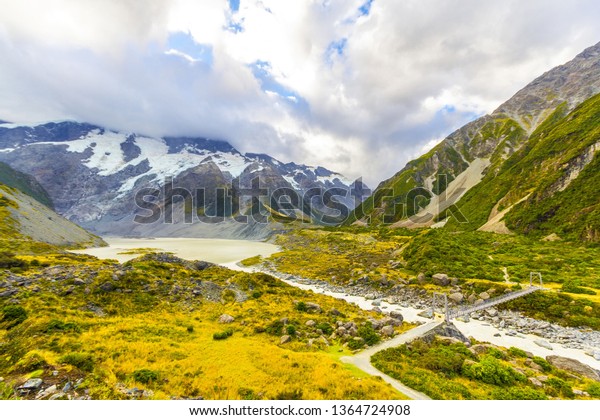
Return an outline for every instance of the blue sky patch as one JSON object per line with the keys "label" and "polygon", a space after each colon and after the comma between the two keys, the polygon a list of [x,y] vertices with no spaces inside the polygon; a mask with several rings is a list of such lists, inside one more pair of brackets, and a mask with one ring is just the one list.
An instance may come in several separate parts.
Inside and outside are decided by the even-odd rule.
{"label": "blue sky patch", "polygon": [[259,60],[249,65],[252,71],[254,76],[260,83],[262,90],[266,92],[273,92],[281,97],[286,99],[288,104],[297,110],[303,112],[308,112],[309,108],[308,102],[297,93],[276,81],[271,72],[272,68],[269,62]]}
{"label": "blue sky patch", "polygon": [[374,0],[367,0],[364,4],[360,6],[358,10],[361,17],[362,16],[368,16],[370,12],[372,4]]}
{"label": "blue sky patch", "polygon": [[167,43],[168,49],[176,50],[185,54],[192,58],[192,59],[201,61],[207,64],[211,65],[213,61],[213,55],[212,46],[207,44],[200,44],[195,42],[191,35],[191,34],[183,32],[176,32],[169,35],[168,41]]}
{"label": "blue sky patch", "polygon": [[239,10],[240,0],[229,0],[229,5],[232,12],[236,12]]}

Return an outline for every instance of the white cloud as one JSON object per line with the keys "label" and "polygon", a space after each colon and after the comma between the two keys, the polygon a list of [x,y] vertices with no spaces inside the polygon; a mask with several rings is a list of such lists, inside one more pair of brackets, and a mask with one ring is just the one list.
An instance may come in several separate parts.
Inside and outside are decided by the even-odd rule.
{"label": "white cloud", "polygon": [[[367,17],[357,11],[364,1],[322,1],[241,0],[239,11],[232,13],[226,0],[157,0],[141,2],[132,0],[30,0],[26,2],[0,0],[0,92],[0,118],[21,121],[74,118],[112,127],[151,134],[194,135],[225,138],[242,150],[269,153],[280,159],[323,165],[352,176],[363,176],[372,185],[400,170],[406,162],[476,115],[489,112],[538,75],[600,40],[600,5],[594,0],[534,0],[527,2],[508,0],[501,2],[421,0],[375,0]],[[196,43],[210,47],[211,61],[197,59],[190,52],[169,46],[169,36],[174,32],[190,33]],[[263,76],[257,76],[251,65],[264,61]]]}

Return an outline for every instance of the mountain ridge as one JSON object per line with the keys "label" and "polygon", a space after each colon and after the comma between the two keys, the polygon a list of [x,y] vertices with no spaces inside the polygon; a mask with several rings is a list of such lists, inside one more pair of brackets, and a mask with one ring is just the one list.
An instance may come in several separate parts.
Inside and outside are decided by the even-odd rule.
{"label": "mountain ridge", "polygon": [[[466,198],[470,191],[486,179],[496,177],[512,157],[527,149],[532,136],[550,119],[563,118],[577,107],[600,92],[600,42],[579,54],[572,60],[545,73],[520,90],[491,114],[479,118],[456,130],[426,154],[406,164],[404,168],[378,186],[373,195],[358,206],[352,213],[347,224],[358,223],[390,224],[396,227],[410,227],[443,226],[449,219],[454,229],[460,229],[460,223],[456,223],[456,213],[464,207]],[[469,198],[474,203],[466,208],[470,211],[476,211],[477,200],[472,193]],[[515,204],[524,197],[520,196],[505,202],[506,206]],[[490,217],[495,203],[484,203]],[[478,228],[488,222],[488,218],[478,226],[469,223],[469,229]],[[563,113],[557,117],[557,110]]]}
{"label": "mountain ridge", "polygon": [[[225,220],[222,226],[216,227],[205,224],[175,222],[144,226],[132,223],[136,216],[143,212],[136,203],[136,193],[148,188],[164,190],[167,184],[189,191],[198,214],[193,214],[193,219],[219,211],[229,218],[239,212],[269,213],[290,222],[312,220],[322,220],[337,213],[346,213],[358,203],[351,193],[354,182],[337,173],[324,168],[282,162],[266,154],[242,153],[226,141],[195,137],[170,137],[158,138],[109,130],[87,123],[64,121],[32,126],[13,124],[0,124],[0,161],[9,162],[18,169],[33,176],[46,188],[59,213],[86,228],[98,233],[140,236],[164,235],[209,236],[264,238],[274,229],[282,228],[264,223],[260,226],[238,226],[237,221]],[[179,214],[187,216],[190,212],[179,199],[169,203],[170,198],[163,193],[164,204],[158,207],[164,212],[172,208]],[[271,196],[278,191],[296,196],[290,199],[297,207],[292,211]],[[262,195],[258,208],[245,193],[252,195],[256,187]],[[203,190],[206,195],[203,200],[196,200],[197,190]],[[311,194],[318,190],[322,192],[321,200],[314,200]],[[337,191],[338,196],[333,200],[324,191]],[[259,185],[252,184],[256,178],[260,178]],[[223,197],[219,190],[229,191]]]}

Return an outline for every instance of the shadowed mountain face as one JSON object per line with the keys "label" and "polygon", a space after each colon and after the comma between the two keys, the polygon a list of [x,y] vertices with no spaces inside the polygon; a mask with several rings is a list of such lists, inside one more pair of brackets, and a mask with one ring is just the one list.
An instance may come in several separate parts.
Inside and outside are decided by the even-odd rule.
{"label": "shadowed mountain face", "polygon": [[[371,196],[356,208],[347,223],[385,223],[400,227],[447,226],[455,230],[476,229],[505,233],[515,230],[540,235],[555,233],[597,241],[600,225],[596,216],[598,195],[589,193],[586,186],[593,185],[594,168],[597,162],[599,116],[600,68],[600,43],[587,49],[569,62],[547,72],[525,87],[491,114],[482,117],[457,130],[429,152],[408,164],[393,177],[381,183]],[[572,217],[565,216],[566,211],[574,213]]]}
{"label": "shadowed mountain face", "polygon": [[81,226],[106,235],[214,236],[263,238],[286,223],[313,222],[336,223],[361,201],[361,197],[353,195],[353,191],[367,189],[326,168],[281,162],[265,154],[242,154],[227,142],[202,138],[171,137],[155,138],[112,131],[85,123],[69,122],[52,122],[35,126],[20,126],[13,124],[0,124],[0,160],[33,177],[44,187],[58,212]]}
{"label": "shadowed mountain face", "polygon": [[[50,202],[48,196],[42,186],[32,177],[13,169],[4,163],[0,163],[0,246],[12,249],[20,249],[20,245],[33,242],[61,246],[76,246],[81,247],[91,245],[99,246],[105,243],[101,239],[87,232],[80,227],[57,214],[47,206]],[[35,245],[24,245],[28,249]]]}

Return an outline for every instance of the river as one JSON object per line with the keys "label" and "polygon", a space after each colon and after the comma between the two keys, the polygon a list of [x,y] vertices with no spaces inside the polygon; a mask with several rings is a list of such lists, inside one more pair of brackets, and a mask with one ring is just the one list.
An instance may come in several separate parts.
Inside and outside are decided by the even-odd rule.
{"label": "river", "polygon": [[[115,259],[122,263],[140,255],[130,253],[133,249],[148,248],[162,252],[170,252],[181,258],[191,260],[202,260],[222,265],[230,269],[248,271],[254,271],[254,269],[240,266],[236,263],[243,259],[259,255],[266,257],[280,251],[279,247],[268,243],[244,240],[239,240],[184,238],[164,238],[146,239],[112,238],[104,238],[110,246],[106,247],[72,251],[83,254],[87,254],[106,259]],[[468,323],[456,321],[455,325],[467,337],[505,347],[517,347],[542,357],[553,354],[576,359],[588,365],[600,370],[600,361],[588,355],[584,351],[565,347],[556,343],[551,343],[552,350],[541,347],[534,343],[541,338],[533,335],[508,336],[502,331],[489,324],[476,320],[472,320]],[[367,310],[373,309],[372,302],[361,296],[354,296],[342,293],[338,293],[310,285],[301,284],[280,276],[281,280],[293,286],[338,298],[356,304],[360,307]],[[383,302],[381,308],[384,312],[397,311],[403,314],[405,320],[409,322],[424,322],[428,320],[417,315],[421,310],[409,307]]]}

